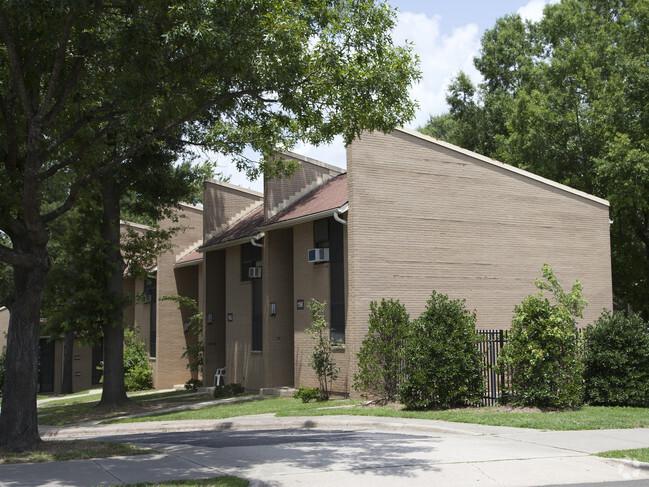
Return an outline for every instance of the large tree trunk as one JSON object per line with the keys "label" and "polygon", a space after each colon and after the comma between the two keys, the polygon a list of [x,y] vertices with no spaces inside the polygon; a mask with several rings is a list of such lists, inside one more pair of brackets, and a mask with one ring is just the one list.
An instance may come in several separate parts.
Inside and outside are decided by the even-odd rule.
{"label": "large tree trunk", "polygon": [[61,390],[62,394],[71,394],[73,391],[73,356],[74,336],[74,332],[70,330],[66,330],[64,334],[63,353],[62,383]]}
{"label": "large tree trunk", "polygon": [[105,241],[106,249],[104,256],[107,270],[106,291],[107,295],[111,301],[109,316],[105,316],[104,329],[104,371],[102,396],[98,406],[111,407],[116,407],[128,401],[124,381],[123,352],[124,348],[123,309],[123,277],[124,267],[120,252],[120,193],[119,186],[110,175],[102,181],[103,214],[102,235]]}
{"label": "large tree trunk", "polygon": [[45,249],[35,251],[37,264],[29,268],[14,267],[14,296],[8,304],[10,315],[5,366],[5,377],[0,418],[0,449],[8,449],[14,451],[24,451],[32,449],[41,441],[38,430],[37,402],[40,322],[40,310],[48,271],[51,265],[51,261]]}

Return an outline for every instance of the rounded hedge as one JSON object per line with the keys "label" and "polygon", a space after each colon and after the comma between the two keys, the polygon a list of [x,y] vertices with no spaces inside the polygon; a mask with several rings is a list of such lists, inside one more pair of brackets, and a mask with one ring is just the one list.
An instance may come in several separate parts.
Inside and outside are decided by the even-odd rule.
{"label": "rounded hedge", "polygon": [[587,402],[596,405],[649,407],[649,327],[638,314],[605,311],[595,324],[585,330],[584,374]]}

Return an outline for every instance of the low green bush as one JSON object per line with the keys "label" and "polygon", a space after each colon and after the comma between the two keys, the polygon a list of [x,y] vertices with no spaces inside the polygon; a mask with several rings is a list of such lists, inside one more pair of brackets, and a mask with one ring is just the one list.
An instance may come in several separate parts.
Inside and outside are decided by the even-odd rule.
{"label": "low green bush", "polygon": [[217,399],[223,398],[232,397],[243,394],[245,391],[244,387],[238,383],[230,383],[232,384],[220,385],[216,385],[214,391],[213,396]]}
{"label": "low green bush", "polygon": [[147,356],[144,342],[140,340],[137,330],[126,329],[124,335],[124,378],[125,386],[127,391],[134,391],[150,389],[153,387],[152,372],[149,361]]}
{"label": "low green bush", "polygon": [[[582,289],[579,281],[575,282],[570,293],[563,291],[551,268],[545,264],[542,271],[545,281],[537,280],[536,285],[542,292],[527,296],[520,305],[516,305],[508,342],[501,351],[496,369],[499,372],[508,371],[511,377],[511,384],[505,390],[505,396],[510,403],[517,405],[560,409],[577,407],[582,403],[583,385],[583,367],[580,355],[580,345],[576,325],[576,317],[582,317],[586,301],[582,296]],[[554,305],[544,296],[543,291],[550,291],[555,301]]]}
{"label": "low green bush", "polygon": [[433,291],[425,310],[420,317],[410,323],[406,339],[404,371],[406,378],[399,391],[399,399],[409,409],[451,408],[480,403],[484,392],[484,382],[482,372],[482,358],[477,346],[479,337],[475,332],[475,315],[466,309],[464,300],[452,300],[446,295]]}
{"label": "low green bush", "polygon": [[584,362],[585,397],[587,402],[594,405],[649,407],[649,327],[638,314],[605,311],[593,326],[587,328],[584,334],[585,343]]}
{"label": "low green bush", "polygon": [[354,389],[362,392],[362,397],[373,397],[385,402],[395,401],[397,397],[399,384],[402,379],[402,363],[404,355],[404,344],[408,328],[409,316],[405,307],[397,301],[382,299],[380,304],[374,301],[370,302],[369,327],[358,354],[358,371],[354,376]]}
{"label": "low green bush", "polygon": [[319,399],[319,393],[318,388],[300,388],[294,392],[293,397],[297,399],[301,399],[302,403],[307,403],[311,401]]}
{"label": "low green bush", "polygon": [[192,379],[194,378],[190,379],[185,383],[184,388],[187,390],[193,391],[197,391],[198,389],[199,388],[203,386],[203,384],[202,380],[198,379]]}

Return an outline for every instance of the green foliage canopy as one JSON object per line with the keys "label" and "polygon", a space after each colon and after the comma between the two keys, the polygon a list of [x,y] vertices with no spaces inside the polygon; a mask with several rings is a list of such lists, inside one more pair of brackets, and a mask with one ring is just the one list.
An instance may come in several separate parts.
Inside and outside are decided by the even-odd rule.
{"label": "green foliage canopy", "polygon": [[407,408],[418,409],[463,407],[468,404],[480,404],[484,390],[484,386],[482,357],[478,349],[479,336],[475,331],[475,314],[467,311],[464,300],[452,300],[446,295],[433,291],[424,311],[420,317],[410,323],[406,339],[404,375],[407,377],[400,387],[399,399]]}
{"label": "green foliage canopy", "polygon": [[524,22],[517,14],[503,17],[483,36],[481,51],[473,62],[485,81],[475,86],[463,72],[450,84],[447,98],[450,113],[433,118],[421,131],[502,161],[609,200],[611,204],[611,234],[614,292],[616,303],[643,313],[645,320],[649,314],[649,150],[649,48],[647,2],[642,0],[564,0],[558,3],[546,6],[543,19],[536,23]]}
{"label": "green foliage canopy", "polygon": [[[516,306],[508,342],[499,354],[497,369],[501,372],[508,371],[511,376],[511,383],[506,391],[506,397],[511,403],[519,405],[552,408],[567,408],[579,406],[582,402],[583,386],[583,367],[580,355],[580,345],[576,327],[576,318],[581,317],[586,304],[579,281],[575,282],[570,293],[564,291],[548,265],[543,265],[543,274],[545,281],[537,280],[536,285],[541,290],[540,294],[527,296],[520,305]],[[554,304],[544,297],[543,290],[552,292]]]}
{"label": "green foliage canopy", "polygon": [[638,314],[630,313],[605,311],[593,326],[588,327],[584,333],[585,349],[583,360],[585,368],[584,373],[586,401],[595,405],[649,407],[649,326]]}
{"label": "green foliage canopy", "polygon": [[382,299],[380,304],[374,301],[370,302],[369,325],[368,330],[358,353],[358,371],[354,376],[354,382],[353,387],[364,395],[375,397],[382,401],[395,401],[397,397],[399,384],[402,378],[401,368],[404,357],[404,348],[409,319],[405,306],[396,301]]}

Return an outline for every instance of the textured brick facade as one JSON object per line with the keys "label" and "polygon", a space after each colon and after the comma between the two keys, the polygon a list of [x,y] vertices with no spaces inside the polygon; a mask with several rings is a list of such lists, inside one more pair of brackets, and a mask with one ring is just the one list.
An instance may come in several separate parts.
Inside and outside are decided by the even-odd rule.
{"label": "textured brick facade", "polygon": [[603,309],[612,307],[608,206],[605,202],[484,158],[477,158],[458,148],[444,146],[425,137],[403,131],[388,134],[365,134],[348,148],[349,264],[348,350],[355,357],[366,330],[369,301],[398,297],[413,318],[421,313],[433,289],[455,298],[465,298],[468,309],[476,310],[478,328],[509,328],[514,308],[526,295],[537,291],[534,285],[544,263],[549,264],[562,284],[568,289],[577,278],[583,285],[585,297],[589,300],[584,322],[592,323]]}

